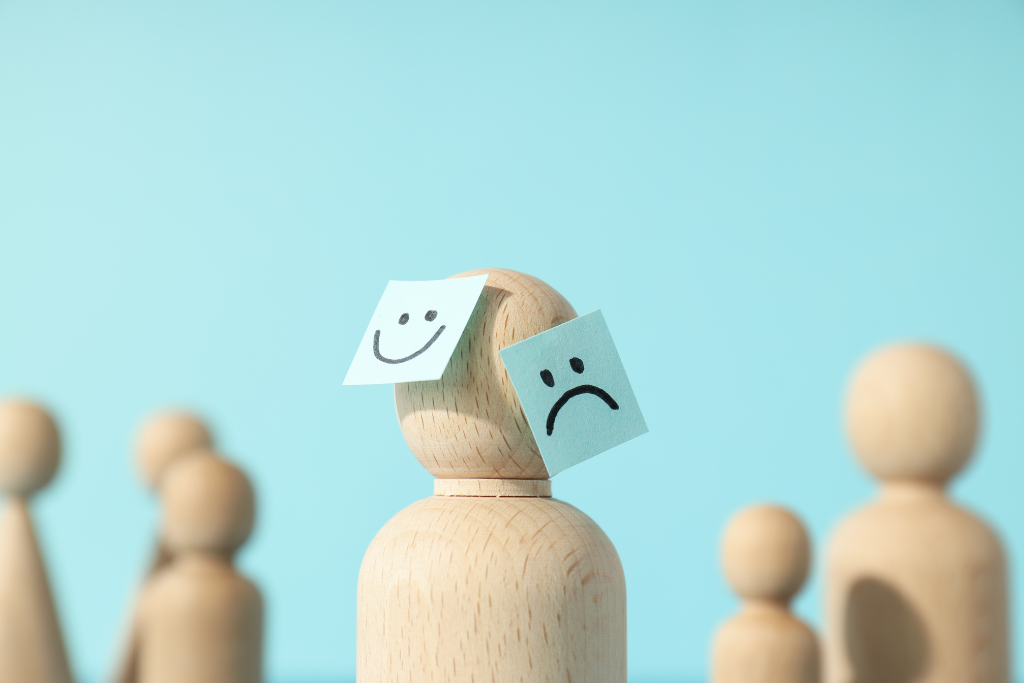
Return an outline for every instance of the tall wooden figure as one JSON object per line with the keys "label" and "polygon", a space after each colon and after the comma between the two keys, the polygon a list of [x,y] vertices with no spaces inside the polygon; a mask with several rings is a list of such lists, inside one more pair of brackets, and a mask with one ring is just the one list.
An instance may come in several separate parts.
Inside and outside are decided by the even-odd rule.
{"label": "tall wooden figure", "polygon": [[826,672],[829,683],[1009,683],[1009,661],[1006,568],[1000,541],[984,522],[947,499],[945,485],[970,459],[978,433],[979,409],[973,383],[966,369],[946,351],[920,343],[891,346],[868,358],[855,374],[849,392],[846,414],[849,437],[858,459],[882,484],[880,497],[845,520],[834,533],[828,554],[826,584]]}
{"label": "tall wooden figure", "polygon": [[395,384],[396,411],[406,442],[420,463],[435,477],[435,496],[412,504],[389,521],[371,543],[360,569],[358,592],[357,678],[362,683],[397,681],[448,683],[459,681],[622,683],[626,680],[626,600],[624,575],[614,545],[594,522],[573,506],[552,498],[548,474],[502,362],[499,350],[576,317],[574,309],[556,291],[536,278],[509,270],[480,270],[460,275],[490,274],[487,286],[440,381]]}
{"label": "tall wooden figure", "polygon": [[[156,493],[160,479],[169,466],[185,455],[200,454],[212,454],[212,438],[209,428],[199,417],[183,411],[166,411],[154,415],[145,422],[137,437],[135,465],[144,484],[151,492]],[[127,636],[118,657],[111,683],[136,683],[138,679],[138,655],[136,625],[137,597],[130,606]],[[154,543],[154,553],[139,591],[143,592],[149,581],[171,561],[171,555],[159,534]]]}
{"label": "tall wooden figure", "polygon": [[7,401],[0,405],[0,490],[7,496],[0,516],[0,681],[15,683],[70,683],[72,679],[62,635],[43,560],[37,542],[28,507],[29,496],[49,482],[57,471],[60,460],[60,441],[57,428],[51,416],[40,406],[25,401]]}
{"label": "tall wooden figure", "polygon": [[712,659],[712,683],[820,683],[821,662],[817,637],[807,625],[791,613],[788,604],[804,583],[810,566],[810,540],[800,520],[785,508],[769,505],[759,505],[744,509],[733,518],[727,527],[722,548],[722,565],[729,583],[744,601],[742,611],[723,625],[716,634]]}
{"label": "tall wooden figure", "polygon": [[236,550],[246,541],[254,525],[255,495],[247,477],[237,467],[219,458],[198,455],[182,457],[163,476],[159,486],[164,512],[162,536],[174,560],[148,583],[140,603],[137,626],[138,650],[138,674],[140,683],[262,683],[263,604],[258,588],[235,570],[231,561]]}

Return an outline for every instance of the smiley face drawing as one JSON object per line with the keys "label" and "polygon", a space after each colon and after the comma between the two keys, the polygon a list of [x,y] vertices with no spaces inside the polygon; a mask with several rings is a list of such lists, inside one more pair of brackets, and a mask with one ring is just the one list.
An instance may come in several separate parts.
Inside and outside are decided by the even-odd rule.
{"label": "smiley face drawing", "polygon": [[436,380],[440,379],[475,308],[487,279],[487,275],[434,281],[389,281],[365,332],[344,380],[344,385],[376,384]]}
{"label": "smiley face drawing", "polygon": [[[409,355],[399,359],[393,359],[385,357],[380,353],[379,347],[381,330],[377,329],[374,334],[373,347],[373,352],[378,361],[390,364],[395,364],[407,362],[417,357],[429,349],[440,336],[447,327],[441,324],[433,335],[420,349]],[[437,316],[437,310],[431,309],[425,313],[424,319],[428,322],[433,322]],[[398,321],[398,325],[406,325],[409,321],[410,317],[408,313],[402,313]]]}
{"label": "smiley face drawing", "polygon": [[595,311],[501,350],[500,354],[548,471],[549,476],[647,432],[646,424],[601,311]]}
{"label": "smiley face drawing", "polygon": [[[546,430],[548,437],[553,434],[556,418],[559,412],[572,398],[589,394],[594,395],[601,399],[613,410],[619,410],[619,405],[605,390],[590,384],[583,384],[565,391],[552,407],[548,414],[546,422]],[[569,360],[569,364],[574,373],[581,374],[586,370],[583,362],[579,357],[574,357]],[[551,370],[545,369],[540,372],[540,376],[544,384],[553,388],[556,384]]]}

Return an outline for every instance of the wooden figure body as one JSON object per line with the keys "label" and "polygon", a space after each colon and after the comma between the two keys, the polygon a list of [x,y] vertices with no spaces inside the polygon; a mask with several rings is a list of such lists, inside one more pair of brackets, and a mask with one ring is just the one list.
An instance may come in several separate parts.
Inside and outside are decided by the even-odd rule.
{"label": "wooden figure body", "polygon": [[[136,466],[143,482],[150,491],[156,492],[159,480],[168,467],[184,455],[196,453],[210,453],[213,441],[209,428],[200,418],[189,413],[177,411],[167,411],[155,415],[146,421],[137,438],[136,451]],[[138,679],[137,662],[138,658],[137,635],[135,628],[138,597],[130,605],[127,634],[111,679],[112,683],[136,683]],[[139,589],[139,593],[143,592],[151,578],[170,563],[171,556],[159,534],[154,542],[153,556]]]}
{"label": "wooden figure body", "polygon": [[44,565],[29,512],[28,500],[32,493],[46,485],[57,471],[60,460],[60,440],[56,425],[48,413],[40,406],[22,401],[8,401],[0,405],[0,489],[6,496],[0,516],[0,681],[24,683],[71,683],[72,678],[55,606]]}
{"label": "wooden figure body", "polygon": [[360,570],[358,595],[357,680],[363,683],[415,680],[419,682],[492,681],[622,683],[626,680],[626,594],[621,564],[612,543],[594,522],[571,505],[551,498],[549,476],[498,353],[501,349],[575,317],[575,311],[557,292],[535,278],[508,270],[481,270],[462,275],[490,274],[489,280],[441,381],[395,384],[396,408],[405,439],[420,463],[435,476],[435,496],[412,504],[389,521],[370,544]]}
{"label": "wooden figure body", "polygon": [[246,476],[236,467],[219,458],[192,456],[181,459],[165,473],[159,485],[164,508],[163,537],[174,560],[147,584],[139,606],[137,625],[138,651],[138,680],[142,683],[260,683],[262,679],[263,604],[258,588],[234,569],[231,557],[250,535],[254,518],[254,493]]}
{"label": "wooden figure body", "polygon": [[941,349],[917,343],[887,347],[867,360],[854,377],[848,397],[847,426],[852,446],[861,463],[883,483],[880,497],[845,520],[834,533],[828,553],[826,584],[826,670],[828,683],[1010,683],[1006,564],[999,539],[985,523],[947,498],[944,486],[970,458],[978,433],[979,411],[971,377],[959,362]]}
{"label": "wooden figure body", "polygon": [[810,543],[804,527],[796,516],[781,507],[762,505],[744,509],[730,522],[723,541],[722,564],[729,583],[744,602],[741,612],[721,626],[715,637],[712,655],[712,683],[820,683],[821,661],[817,637],[809,627],[789,611],[789,603],[805,581],[810,563]]}

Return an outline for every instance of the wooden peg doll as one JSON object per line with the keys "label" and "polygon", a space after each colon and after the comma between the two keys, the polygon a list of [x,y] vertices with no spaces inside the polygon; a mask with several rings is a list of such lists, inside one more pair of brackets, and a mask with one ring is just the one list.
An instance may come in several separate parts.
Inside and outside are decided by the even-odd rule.
{"label": "wooden peg doll", "polygon": [[29,509],[30,496],[48,484],[59,467],[61,445],[56,423],[43,407],[27,401],[9,400],[0,404],[0,490],[5,497],[0,515],[0,681],[23,683],[71,683],[71,674],[62,634],[44,563],[36,537]]}
{"label": "wooden peg doll", "polygon": [[810,541],[800,520],[785,508],[759,504],[737,514],[729,524],[723,541],[722,562],[727,579],[734,590],[744,601],[742,611],[719,628],[714,643],[712,661],[712,683],[819,683],[821,664],[817,638],[808,626],[790,612],[789,603],[802,586],[810,566]]}
{"label": "wooden peg doll", "polygon": [[[210,429],[200,417],[186,411],[172,410],[158,413],[149,418],[143,425],[136,440],[135,465],[143,484],[155,494],[160,478],[169,467],[184,455],[212,453],[213,440]],[[137,636],[135,628],[138,597],[135,596],[130,607],[127,635],[120,651],[111,683],[137,683],[138,677],[137,662]],[[158,535],[154,540],[153,556],[139,589],[140,594],[150,579],[171,562],[171,556],[162,539]]]}
{"label": "wooden peg doll", "polygon": [[416,680],[421,683],[463,681],[572,681],[576,683],[623,683],[626,679],[626,594],[621,565],[613,544],[593,521],[571,505],[552,498],[548,474],[498,351],[577,316],[567,301],[541,280],[513,271],[490,269],[460,275],[490,274],[487,285],[441,380],[394,385],[397,414],[405,440],[419,462],[435,477],[435,496],[419,501],[396,515],[376,536],[363,559],[358,589],[357,680],[363,683]]}
{"label": "wooden peg doll", "polygon": [[253,489],[244,473],[235,466],[219,458],[192,456],[179,460],[161,477],[160,488],[164,514],[162,536],[174,559],[149,582],[143,594],[137,619],[139,683],[260,683],[262,679],[263,604],[258,587],[238,573],[231,562],[235,552],[247,539],[253,527],[255,506]]}
{"label": "wooden peg doll", "polygon": [[826,572],[826,680],[831,683],[1009,683],[1008,604],[1005,560],[999,539],[984,522],[946,497],[946,485],[968,461],[976,443],[979,421],[978,402],[971,377],[962,364],[946,351],[927,344],[901,344],[884,348],[867,359],[856,372],[849,390],[846,412],[847,431],[857,460],[881,483],[881,496],[848,517],[835,531],[829,547]]}

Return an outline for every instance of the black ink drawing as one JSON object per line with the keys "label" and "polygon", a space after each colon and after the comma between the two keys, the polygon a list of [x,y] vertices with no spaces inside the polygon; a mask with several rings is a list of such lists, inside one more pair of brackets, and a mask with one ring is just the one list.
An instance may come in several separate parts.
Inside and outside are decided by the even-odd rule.
{"label": "black ink drawing", "polygon": [[[585,394],[592,394],[602,399],[613,410],[618,410],[620,405],[604,390],[591,384],[586,384],[569,389],[553,405],[548,415],[546,425],[547,436],[552,436],[557,414],[566,403],[573,398]],[[582,374],[585,368],[582,360],[577,357],[572,357],[569,362],[571,369],[578,374]],[[541,380],[549,387],[554,387],[555,383],[554,377],[550,370],[545,369],[540,372]]]}

